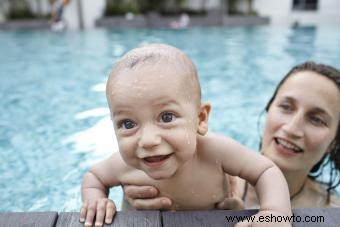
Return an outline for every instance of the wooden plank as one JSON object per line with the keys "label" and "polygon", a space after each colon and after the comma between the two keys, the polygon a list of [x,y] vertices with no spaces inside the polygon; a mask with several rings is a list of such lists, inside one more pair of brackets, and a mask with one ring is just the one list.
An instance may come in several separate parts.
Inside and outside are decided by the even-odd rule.
{"label": "wooden plank", "polygon": [[294,209],[293,212],[296,217],[295,218],[295,222],[293,223],[293,227],[336,227],[340,226],[340,208],[305,208],[303,209]]}
{"label": "wooden plank", "polygon": [[58,219],[56,225],[56,227],[81,227],[85,226],[83,224],[79,222],[79,212],[62,212],[64,213],[59,213]]}
{"label": "wooden plank", "polygon": [[[117,213],[112,224],[108,225],[105,224],[104,227],[161,227],[161,215],[159,211],[128,211],[124,212],[117,212]],[[66,213],[60,213],[56,226],[57,227],[83,227],[83,224],[79,222],[79,212],[68,212]]]}
{"label": "wooden plank", "polygon": [[[113,223],[109,225],[103,225],[106,227],[163,227],[178,227],[185,226],[206,227],[219,226],[232,227],[237,221],[237,217],[251,216],[257,212],[257,210],[230,211],[226,210],[212,210],[210,211],[180,211],[174,212],[144,211],[138,211],[118,212]],[[0,226],[3,227],[61,227],[81,227],[84,225],[79,222],[79,213],[77,212],[60,213],[59,215],[55,212],[12,212],[8,213],[0,212]],[[340,208],[310,208],[306,209],[293,209],[295,223],[293,223],[293,227],[311,227],[315,226],[320,227],[333,227],[340,226]],[[230,218],[234,217],[234,221],[228,220],[228,216]]]}
{"label": "wooden plank", "polygon": [[[230,227],[237,223],[237,217],[241,217],[250,216],[256,213],[258,211],[254,210],[230,211],[213,210],[211,211],[188,211],[166,212],[162,212],[162,219],[163,227],[172,227],[191,226],[204,227],[221,226]],[[310,208],[306,209],[294,209],[293,211],[294,217],[293,215],[294,220],[293,227],[335,227],[340,226],[340,208]],[[228,221],[227,217],[231,218],[235,216],[234,221]]]}
{"label": "wooden plank", "polygon": [[129,211],[125,212],[118,212],[115,218],[115,220],[112,226],[113,227],[143,227],[161,227],[161,213],[158,211]]}
{"label": "wooden plank", "polygon": [[6,212],[4,213],[0,212],[0,226],[3,227],[54,227],[55,224],[58,216],[58,212]]}
{"label": "wooden plank", "polygon": [[[162,219],[163,227],[184,227],[188,226],[203,227],[212,227],[219,226],[230,227],[234,226],[237,222],[237,217],[250,216],[256,213],[258,210],[243,210],[239,211],[223,210],[211,210],[209,211],[186,211],[166,212],[162,212]],[[234,221],[228,221],[228,217],[235,217]]]}

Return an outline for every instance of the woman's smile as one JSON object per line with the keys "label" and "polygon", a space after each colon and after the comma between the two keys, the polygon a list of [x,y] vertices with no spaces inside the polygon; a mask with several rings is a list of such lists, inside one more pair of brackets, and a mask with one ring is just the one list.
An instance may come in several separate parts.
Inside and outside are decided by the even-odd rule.
{"label": "woman's smile", "polygon": [[288,156],[293,156],[295,155],[303,152],[303,149],[296,145],[284,139],[280,138],[274,138],[275,144],[276,146],[276,150],[282,154]]}

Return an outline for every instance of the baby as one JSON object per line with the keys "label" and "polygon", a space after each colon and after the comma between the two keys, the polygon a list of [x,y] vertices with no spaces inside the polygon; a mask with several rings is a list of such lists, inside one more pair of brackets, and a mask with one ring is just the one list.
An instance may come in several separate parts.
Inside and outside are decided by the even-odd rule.
{"label": "baby", "polygon": [[[255,186],[260,202],[260,210],[257,216],[280,215],[291,215],[289,193],[286,182],[281,172],[273,163],[263,156],[247,148],[230,138],[212,133],[208,133],[208,119],[211,108],[210,103],[201,103],[201,91],[196,69],[192,61],[181,51],[173,47],[162,44],[151,44],[143,47],[134,49],[125,55],[119,62],[115,64],[106,84],[106,93],[109,106],[119,147],[119,152],[114,153],[111,157],[93,166],[84,177],[82,185],[82,197],[84,202],[80,213],[80,220],[85,222],[85,226],[91,226],[96,214],[96,226],[111,222],[116,209],[113,201],[108,199],[109,188],[121,185],[152,185],[160,190],[160,195],[172,199],[173,210],[202,210],[213,209],[217,203],[223,200],[227,196],[226,179],[226,174],[239,176]],[[290,223],[279,223],[283,226],[290,225]]]}

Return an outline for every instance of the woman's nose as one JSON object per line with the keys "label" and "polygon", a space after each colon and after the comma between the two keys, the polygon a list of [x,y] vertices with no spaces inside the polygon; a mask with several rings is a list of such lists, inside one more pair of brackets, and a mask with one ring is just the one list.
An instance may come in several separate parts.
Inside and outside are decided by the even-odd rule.
{"label": "woman's nose", "polygon": [[289,117],[283,126],[283,130],[288,136],[297,137],[302,137],[304,132],[304,120],[303,115],[299,113],[297,113],[293,114],[290,119]]}
{"label": "woman's nose", "polygon": [[157,127],[149,124],[147,125],[146,125],[142,128],[140,137],[138,145],[143,148],[145,149],[149,149],[160,144],[161,142],[161,137],[159,136]]}

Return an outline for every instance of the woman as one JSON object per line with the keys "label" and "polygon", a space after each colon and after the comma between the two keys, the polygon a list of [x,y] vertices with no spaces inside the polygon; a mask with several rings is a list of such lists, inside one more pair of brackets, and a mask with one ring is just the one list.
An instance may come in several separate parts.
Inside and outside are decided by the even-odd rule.
{"label": "woman", "polygon": [[[307,62],[296,66],[281,80],[265,109],[267,113],[266,121],[261,148],[261,153],[272,160],[282,171],[286,178],[290,191],[292,208],[305,207],[327,207],[340,206],[340,198],[334,195],[334,190],[340,183],[340,132],[339,128],[340,114],[340,72],[332,67],[312,62]],[[167,198],[157,196],[157,189],[150,186],[128,186],[124,190],[128,200],[136,209],[167,209],[172,202]],[[253,208],[259,206],[254,189],[243,182],[238,181],[238,195],[242,197],[246,208]],[[331,167],[329,177],[325,182],[315,179],[324,172],[326,165]],[[218,205],[219,208],[230,208],[230,200],[225,200]]]}
{"label": "woman", "polygon": [[[340,72],[332,67],[311,62],[308,62],[295,67],[283,78],[266,107],[267,116],[265,128],[262,141],[262,153],[276,163],[285,175],[290,191],[292,207],[327,207],[340,205],[339,199],[332,194],[332,190],[336,188],[339,184],[340,152],[340,132],[339,128],[340,110]],[[244,188],[242,197],[244,198],[246,207],[252,207],[257,204],[256,197],[252,188],[247,189],[247,184]],[[328,182],[320,182],[315,179],[323,172],[326,163],[329,163],[331,170]]]}

